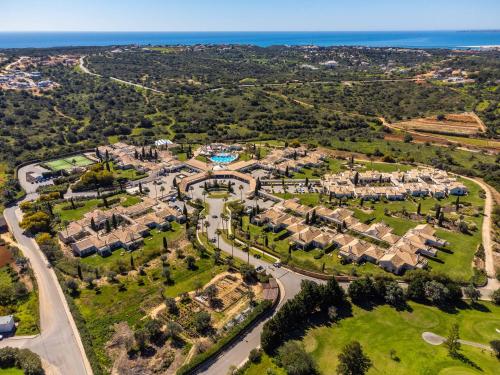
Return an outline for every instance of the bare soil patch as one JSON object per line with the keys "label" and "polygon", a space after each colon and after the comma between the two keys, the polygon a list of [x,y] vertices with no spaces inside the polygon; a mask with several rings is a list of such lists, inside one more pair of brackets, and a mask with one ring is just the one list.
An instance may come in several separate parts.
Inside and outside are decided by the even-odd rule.
{"label": "bare soil patch", "polygon": [[431,133],[445,134],[462,135],[472,135],[486,131],[482,123],[474,113],[463,113],[461,114],[446,114],[442,120],[435,116],[408,120],[392,124],[393,127],[406,131],[410,130]]}

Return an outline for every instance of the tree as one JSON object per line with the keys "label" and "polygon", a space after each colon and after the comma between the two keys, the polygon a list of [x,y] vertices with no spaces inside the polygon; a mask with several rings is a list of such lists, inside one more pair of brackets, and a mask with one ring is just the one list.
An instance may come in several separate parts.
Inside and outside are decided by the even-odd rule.
{"label": "tree", "polygon": [[460,340],[459,333],[459,329],[458,324],[453,324],[451,328],[448,336],[445,342],[444,343],[448,350],[449,355],[453,358],[458,358],[459,356],[459,352],[461,345],[459,341]]}
{"label": "tree", "polygon": [[436,204],[435,207],[435,217],[437,220],[440,216],[441,210],[441,206],[438,204]]}
{"label": "tree", "polygon": [[371,361],[363,352],[362,347],[357,341],[353,341],[345,346],[342,351],[338,356],[339,363],[337,367],[337,374],[344,375],[361,375],[365,374],[372,365]]}
{"label": "tree", "polygon": [[174,321],[169,321],[166,326],[166,335],[169,337],[175,338],[179,336],[183,330],[182,326],[178,323]]}
{"label": "tree", "polygon": [[322,309],[326,309],[329,307],[334,305],[339,306],[344,302],[345,296],[344,290],[340,286],[334,277],[332,277],[326,283],[322,290]]}
{"label": "tree", "polygon": [[134,334],[135,341],[140,351],[142,351],[145,349],[148,337],[148,332],[143,328],[136,330]]}
{"label": "tree", "polygon": [[50,223],[51,221],[49,215],[42,211],[38,211],[30,214],[25,214],[19,226],[27,232],[32,234],[36,234],[42,232],[50,232]]}
{"label": "tree", "polygon": [[404,136],[404,141],[405,143],[409,143],[413,141],[413,138],[411,134],[407,133]]}
{"label": "tree", "polygon": [[162,332],[162,323],[157,319],[150,319],[145,323],[144,327],[148,333],[150,340],[156,340],[160,339],[163,333]]}
{"label": "tree", "polygon": [[473,284],[469,284],[468,286],[464,288],[464,293],[466,297],[470,299],[472,303],[476,303],[479,299],[481,295],[478,289],[475,288]]}
{"label": "tree", "polygon": [[351,282],[348,288],[348,292],[349,296],[354,303],[360,303],[370,301],[375,295],[375,291],[372,279],[368,277],[364,277]]}
{"label": "tree", "polygon": [[203,293],[208,299],[210,304],[212,304],[216,298],[217,296],[217,292],[218,292],[217,288],[214,284],[210,284],[203,292]]}
{"label": "tree", "polygon": [[166,297],[165,299],[165,303],[167,310],[170,314],[174,314],[174,315],[178,314],[179,310],[175,299],[171,297]]}
{"label": "tree", "polygon": [[446,301],[448,297],[449,291],[443,284],[437,281],[433,280],[425,283],[425,295],[433,304],[438,305],[443,305]]}
{"label": "tree", "polygon": [[70,279],[68,279],[65,283],[66,288],[70,294],[70,295],[74,296],[78,294],[78,283],[72,278]]}
{"label": "tree", "polygon": [[168,266],[164,266],[162,270],[162,275],[167,283],[171,282],[171,272],[169,267]]}
{"label": "tree", "polygon": [[98,228],[97,227],[95,223],[95,221],[93,217],[91,217],[91,228],[93,231],[97,231]]}
{"label": "tree", "polygon": [[211,328],[211,317],[209,313],[205,311],[202,311],[195,313],[193,319],[194,326],[197,332],[202,334],[207,332],[206,331],[210,328]]}
{"label": "tree", "polygon": [[417,208],[417,214],[420,215],[421,213],[421,204],[419,201]]}
{"label": "tree", "polygon": [[261,360],[262,355],[262,351],[259,349],[258,349],[255,348],[250,351],[249,356],[248,358],[251,363],[259,363]]}
{"label": "tree", "polygon": [[296,341],[286,341],[278,350],[278,359],[279,363],[285,370],[288,375],[311,375],[317,373],[314,362],[310,354],[305,351],[301,343]]}
{"label": "tree", "polygon": [[405,301],[405,297],[403,289],[395,282],[388,282],[390,283],[386,283],[385,290],[385,294],[384,298],[387,303],[391,305],[396,307],[404,305]]}
{"label": "tree", "polygon": [[217,242],[217,248],[221,249],[220,248],[220,235],[222,234],[222,230],[218,228],[217,230],[216,228]]}
{"label": "tree", "polygon": [[196,266],[196,262],[195,258],[191,255],[189,255],[185,258],[186,266],[187,264],[187,269],[192,270],[194,270]]}
{"label": "tree", "polygon": [[500,360],[500,340],[492,340],[491,342],[490,340],[490,345],[498,360],[499,358]]}
{"label": "tree", "polygon": [[500,305],[500,288],[496,290],[495,290],[492,295],[492,300],[496,305]]}
{"label": "tree", "polygon": [[166,237],[163,237],[163,248],[165,252],[168,252],[168,242]]}

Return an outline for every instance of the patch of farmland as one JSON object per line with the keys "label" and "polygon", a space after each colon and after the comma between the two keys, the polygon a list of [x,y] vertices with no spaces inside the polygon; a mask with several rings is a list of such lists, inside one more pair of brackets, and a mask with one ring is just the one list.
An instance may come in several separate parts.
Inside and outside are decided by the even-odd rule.
{"label": "patch of farmland", "polygon": [[393,127],[409,131],[417,131],[431,133],[435,133],[457,135],[472,135],[486,131],[485,130],[484,125],[474,113],[463,113],[461,114],[447,114],[443,117],[437,116],[407,120],[393,124]]}

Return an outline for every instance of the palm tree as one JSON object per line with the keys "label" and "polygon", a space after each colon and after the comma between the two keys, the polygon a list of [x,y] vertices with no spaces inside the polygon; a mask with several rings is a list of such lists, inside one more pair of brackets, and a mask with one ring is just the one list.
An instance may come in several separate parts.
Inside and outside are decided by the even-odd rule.
{"label": "palm tree", "polygon": [[191,196],[191,199],[193,199],[193,195],[194,187],[191,185],[189,188]]}
{"label": "palm tree", "polygon": [[243,189],[243,185],[239,185],[240,195],[240,199],[242,203],[243,201],[242,195]]}
{"label": "palm tree", "polygon": [[205,190],[204,189],[202,193],[204,197],[204,202],[206,205],[206,195],[209,193]]}
{"label": "palm tree", "polygon": [[[226,213],[222,213],[220,216],[223,224],[223,229],[226,229],[227,231],[227,223],[229,219],[228,220],[228,215]],[[226,224],[226,228],[224,228],[224,224]]]}
{"label": "palm tree", "polygon": [[205,222],[205,227],[207,238],[208,236],[208,228],[210,225],[210,223],[207,219]]}
{"label": "palm tree", "polygon": [[203,234],[204,221],[206,217],[204,214],[200,214],[199,216],[199,220],[201,223],[201,230]]}
{"label": "palm tree", "polygon": [[218,228],[217,230],[216,228],[217,242],[217,248],[221,249],[220,248],[220,235],[222,234],[222,230]]}
{"label": "palm tree", "polygon": [[235,238],[236,237],[232,234],[230,234],[229,233],[228,238],[231,242],[231,257],[234,258],[234,250],[233,252],[234,246],[234,242],[233,242]]}
{"label": "palm tree", "polygon": [[165,188],[163,184],[162,184],[160,188],[161,196],[162,200],[163,199],[164,193],[166,189]]}

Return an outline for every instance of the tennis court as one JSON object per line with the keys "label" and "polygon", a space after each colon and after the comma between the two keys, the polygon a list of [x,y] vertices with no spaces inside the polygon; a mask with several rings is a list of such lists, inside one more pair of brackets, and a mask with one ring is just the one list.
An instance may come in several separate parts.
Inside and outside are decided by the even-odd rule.
{"label": "tennis court", "polygon": [[93,164],[95,162],[85,156],[80,154],[66,158],[59,159],[51,161],[44,163],[49,169],[55,172],[63,170],[70,169],[74,167],[84,167]]}

